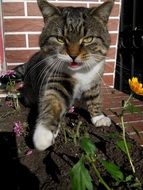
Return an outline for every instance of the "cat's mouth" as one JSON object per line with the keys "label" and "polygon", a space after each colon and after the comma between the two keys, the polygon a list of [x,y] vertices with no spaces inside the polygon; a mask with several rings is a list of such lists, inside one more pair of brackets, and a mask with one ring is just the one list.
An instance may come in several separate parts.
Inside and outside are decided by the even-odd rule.
{"label": "cat's mouth", "polygon": [[79,63],[75,62],[70,62],[68,65],[69,68],[73,70],[79,69],[81,65]]}

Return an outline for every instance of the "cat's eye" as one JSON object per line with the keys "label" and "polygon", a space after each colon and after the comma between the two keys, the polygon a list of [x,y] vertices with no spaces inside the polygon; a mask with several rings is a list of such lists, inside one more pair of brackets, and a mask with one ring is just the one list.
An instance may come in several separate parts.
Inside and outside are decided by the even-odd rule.
{"label": "cat's eye", "polygon": [[94,38],[91,36],[89,37],[87,37],[82,40],[83,43],[91,43],[92,42]]}
{"label": "cat's eye", "polygon": [[57,41],[62,44],[66,43],[65,42],[64,38],[60,37],[56,37]]}

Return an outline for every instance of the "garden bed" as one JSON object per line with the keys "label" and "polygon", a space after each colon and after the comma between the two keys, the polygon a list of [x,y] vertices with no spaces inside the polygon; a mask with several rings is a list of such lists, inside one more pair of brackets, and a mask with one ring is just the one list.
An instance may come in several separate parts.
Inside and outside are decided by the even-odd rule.
{"label": "garden bed", "polygon": [[[40,152],[34,149],[31,142],[31,135],[27,134],[27,121],[29,126],[33,126],[36,117],[35,107],[33,112],[21,105],[20,106],[20,110],[17,111],[8,105],[4,98],[2,98],[0,104],[0,146],[1,154],[0,158],[1,186],[5,190],[9,189],[20,190],[27,190],[31,189],[38,190],[71,190],[71,184],[70,171],[74,164],[76,164],[81,156],[81,150],[79,146],[74,144],[71,138],[67,138],[67,142],[65,142],[65,137],[62,129],[58,136],[55,144],[44,152]],[[100,160],[107,160],[119,166],[125,177],[126,177],[132,174],[131,168],[128,160],[126,154],[117,147],[117,140],[121,135],[121,129],[113,123],[111,127],[104,127],[96,128],[90,123],[87,112],[82,109],[75,109],[74,113],[68,113],[64,120],[64,124],[69,131],[74,129],[79,121],[81,121],[83,126],[89,134],[92,141],[96,146],[96,153]],[[131,155],[136,171],[136,176],[143,185],[143,149],[134,141],[127,136],[128,142],[131,146]],[[107,172],[100,161],[95,164],[103,178],[112,189],[122,190],[137,189],[136,187],[131,187],[131,182],[123,182],[117,183]],[[86,166],[92,177],[93,189],[104,189],[104,187],[100,184],[98,179],[87,163]],[[14,126],[18,123],[22,124],[22,131],[18,135],[14,130]],[[32,131],[28,128],[29,133]]]}

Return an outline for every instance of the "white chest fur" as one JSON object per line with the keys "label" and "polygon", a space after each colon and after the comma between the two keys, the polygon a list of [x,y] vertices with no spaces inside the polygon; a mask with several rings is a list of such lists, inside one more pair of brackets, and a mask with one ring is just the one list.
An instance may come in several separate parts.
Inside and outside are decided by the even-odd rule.
{"label": "white chest fur", "polygon": [[89,90],[93,84],[93,81],[97,81],[98,82],[101,78],[102,76],[99,75],[102,73],[104,62],[101,62],[94,67],[88,72],[84,73],[76,73],[73,75],[73,79],[74,77],[77,81],[77,85],[75,87],[75,93],[74,98],[80,98],[81,94],[85,91]]}

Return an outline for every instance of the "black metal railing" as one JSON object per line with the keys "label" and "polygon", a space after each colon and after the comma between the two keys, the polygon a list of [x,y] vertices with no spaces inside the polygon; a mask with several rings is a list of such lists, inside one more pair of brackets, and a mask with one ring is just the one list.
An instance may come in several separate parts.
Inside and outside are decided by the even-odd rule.
{"label": "black metal railing", "polygon": [[139,80],[143,82],[143,18],[142,20],[143,12],[143,0],[122,0],[122,5],[120,23],[119,41],[118,48],[116,65],[115,84],[115,88],[119,90],[124,92],[129,93],[130,91],[128,83],[128,79],[132,77],[132,76],[136,76],[140,79]]}

